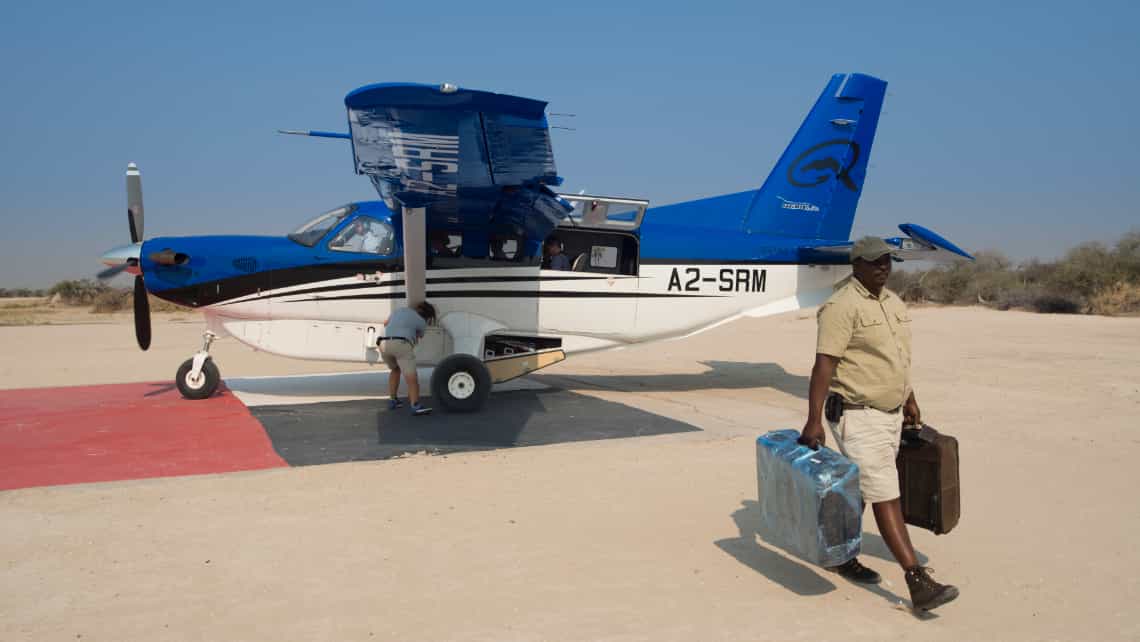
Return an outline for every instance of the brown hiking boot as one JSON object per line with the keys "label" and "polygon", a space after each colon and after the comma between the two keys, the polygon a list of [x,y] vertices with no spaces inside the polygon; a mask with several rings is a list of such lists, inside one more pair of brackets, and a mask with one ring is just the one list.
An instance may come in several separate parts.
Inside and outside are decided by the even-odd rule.
{"label": "brown hiking boot", "polygon": [[918,611],[928,611],[951,601],[958,597],[960,591],[954,586],[941,584],[933,580],[930,576],[934,569],[916,566],[906,571],[905,578],[911,595],[913,608]]}

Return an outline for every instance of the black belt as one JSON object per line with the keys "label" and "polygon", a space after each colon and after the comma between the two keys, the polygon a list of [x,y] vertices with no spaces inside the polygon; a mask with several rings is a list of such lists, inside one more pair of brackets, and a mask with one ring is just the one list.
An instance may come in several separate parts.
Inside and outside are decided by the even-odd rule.
{"label": "black belt", "polygon": [[[859,404],[855,404],[844,401],[843,404],[844,409],[852,409],[856,410],[869,408],[878,410],[878,409],[868,405]],[[890,414],[896,413],[902,406],[901,404],[890,410],[886,411],[880,411]]]}
{"label": "black belt", "polygon": [[378,337],[378,342],[389,340],[399,340],[414,345],[414,342],[412,340],[402,337]]}

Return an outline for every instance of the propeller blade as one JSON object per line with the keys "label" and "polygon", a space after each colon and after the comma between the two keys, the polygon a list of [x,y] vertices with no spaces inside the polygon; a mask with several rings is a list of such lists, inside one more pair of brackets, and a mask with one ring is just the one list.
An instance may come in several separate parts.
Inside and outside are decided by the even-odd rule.
{"label": "propeller blade", "polygon": [[135,163],[129,163],[126,175],[126,180],[128,211],[128,221],[132,243],[140,243],[144,237],[144,231],[143,227],[144,219],[143,198],[141,184],[141,176]]}
{"label": "propeller blade", "polygon": [[147,294],[142,275],[135,276],[133,296],[135,331],[138,345],[144,352],[149,348],[151,341],[151,329],[149,305]]}
{"label": "propeller blade", "polygon": [[128,263],[121,263],[123,264],[112,266],[97,273],[96,278],[101,281],[110,279],[117,275],[129,267]]}

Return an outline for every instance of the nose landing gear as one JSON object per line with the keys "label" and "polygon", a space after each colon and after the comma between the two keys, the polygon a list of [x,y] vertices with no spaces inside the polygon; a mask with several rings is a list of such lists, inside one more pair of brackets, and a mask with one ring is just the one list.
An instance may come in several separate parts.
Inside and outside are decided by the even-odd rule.
{"label": "nose landing gear", "polygon": [[182,363],[176,372],[175,382],[183,398],[196,400],[210,397],[216,390],[220,382],[220,373],[209,354],[209,349],[216,336],[213,332],[207,330],[203,334],[203,342],[202,349],[191,358]]}

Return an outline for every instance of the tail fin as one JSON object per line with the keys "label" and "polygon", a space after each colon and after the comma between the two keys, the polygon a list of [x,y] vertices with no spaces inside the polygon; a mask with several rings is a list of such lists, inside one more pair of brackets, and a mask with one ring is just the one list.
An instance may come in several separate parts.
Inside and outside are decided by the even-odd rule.
{"label": "tail fin", "polygon": [[863,74],[835,74],[828,84],[760,190],[755,192],[745,217],[745,227],[750,233],[830,240],[848,240],[867,167],[887,82]]}

